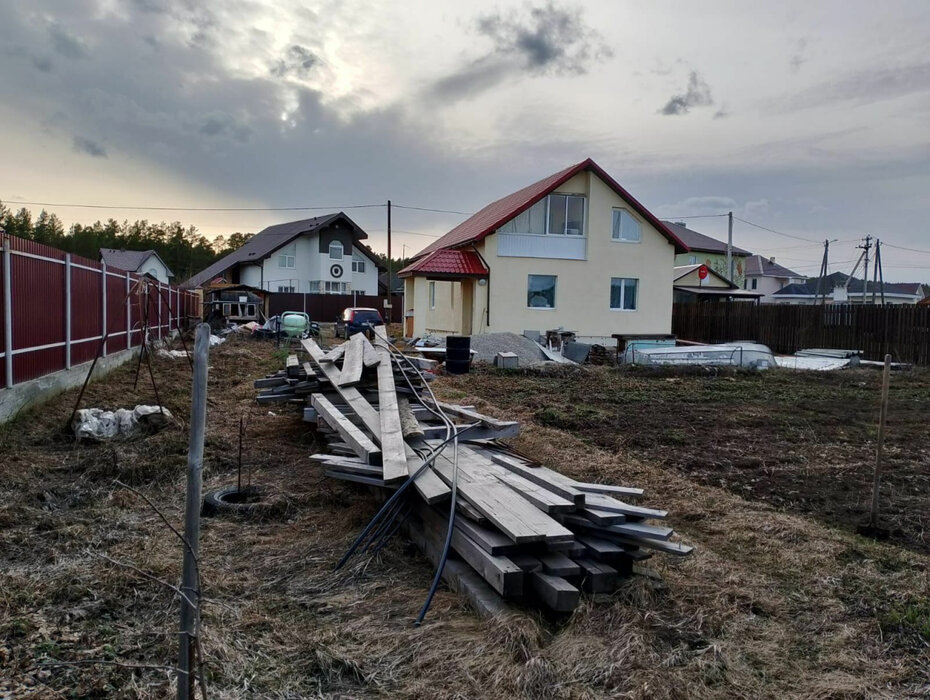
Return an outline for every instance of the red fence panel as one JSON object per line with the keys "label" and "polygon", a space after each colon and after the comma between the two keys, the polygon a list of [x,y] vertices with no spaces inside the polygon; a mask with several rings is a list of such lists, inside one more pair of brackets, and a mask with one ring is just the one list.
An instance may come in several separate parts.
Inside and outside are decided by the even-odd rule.
{"label": "red fence panel", "polygon": [[77,263],[72,259],[71,275],[71,365],[93,360],[98,351],[102,334],[102,277],[99,263],[89,264]]}
{"label": "red fence panel", "polygon": [[64,254],[46,255],[46,246],[26,245],[18,247],[14,243],[14,250],[11,259],[12,327],[13,355],[13,383],[30,380],[61,369],[65,366],[65,275]]}

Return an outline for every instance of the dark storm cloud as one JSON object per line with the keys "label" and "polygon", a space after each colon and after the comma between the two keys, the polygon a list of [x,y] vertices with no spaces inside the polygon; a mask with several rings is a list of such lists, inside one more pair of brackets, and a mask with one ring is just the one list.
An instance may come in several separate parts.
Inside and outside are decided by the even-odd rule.
{"label": "dark storm cloud", "polygon": [[72,140],[72,147],[75,152],[82,153],[94,157],[103,158],[107,158],[107,151],[102,145],[95,141],[82,136],[74,136]]}
{"label": "dark storm cloud", "polygon": [[696,71],[692,70],[689,79],[685,92],[671,97],[665,105],[658,111],[664,115],[678,115],[687,114],[693,107],[708,106],[714,104],[709,85]]}
{"label": "dark storm cloud", "polygon": [[523,12],[513,11],[506,13],[497,12],[479,17],[475,23],[475,32],[491,40],[493,45],[491,52],[464,65],[452,73],[437,80],[428,90],[431,97],[446,100],[462,99],[484,91],[512,76],[568,75],[585,73],[590,65],[611,58],[612,50],[603,41],[600,34],[584,22],[580,8],[562,7],[550,2],[542,6],[526,6]]}

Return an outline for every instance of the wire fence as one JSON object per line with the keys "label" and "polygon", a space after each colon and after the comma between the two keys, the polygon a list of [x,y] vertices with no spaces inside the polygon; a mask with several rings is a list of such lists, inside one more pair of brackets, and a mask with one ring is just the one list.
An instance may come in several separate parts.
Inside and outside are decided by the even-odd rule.
{"label": "wire fence", "polygon": [[139,346],[143,340],[143,326],[147,327],[150,337],[163,338],[176,328],[185,326],[190,317],[200,317],[200,301],[197,295],[131,272],[108,267],[104,264],[28,240],[3,234],[0,238],[2,253],[0,276],[0,386],[5,388],[92,360],[99,352],[104,356]]}

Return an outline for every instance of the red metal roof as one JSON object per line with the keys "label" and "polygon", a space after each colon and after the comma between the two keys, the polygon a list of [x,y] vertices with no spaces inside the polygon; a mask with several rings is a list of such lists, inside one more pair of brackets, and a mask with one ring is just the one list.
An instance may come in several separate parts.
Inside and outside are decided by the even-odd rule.
{"label": "red metal roof", "polygon": [[484,276],[490,274],[488,269],[481,258],[476,252],[467,250],[440,249],[420,258],[404,268],[398,273],[398,277],[406,277],[416,273],[423,274],[459,276]]}
{"label": "red metal roof", "polygon": [[490,204],[479,211],[418,253],[416,259],[438,250],[458,247],[480,241],[516,215],[527,209],[574,176],[582,171],[591,170],[676,247],[676,252],[687,252],[688,248],[666,225],[651,213],[590,158],[588,158]]}

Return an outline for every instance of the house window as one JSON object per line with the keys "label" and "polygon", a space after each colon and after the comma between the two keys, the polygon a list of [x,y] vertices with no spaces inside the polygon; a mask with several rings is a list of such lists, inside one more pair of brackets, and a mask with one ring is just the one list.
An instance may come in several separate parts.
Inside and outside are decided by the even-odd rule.
{"label": "house window", "polygon": [[641,238],[641,225],[626,209],[613,209],[612,239],[624,242],[640,242]]}
{"label": "house window", "polygon": [[751,289],[756,291],[757,287],[758,280],[757,278],[753,278],[751,282]]}
{"label": "house window", "polygon": [[638,280],[630,278],[611,278],[610,301],[610,306],[611,310],[636,310],[637,306],[637,296]]}
{"label": "house window", "polygon": [[337,240],[330,242],[329,251],[329,255],[330,259],[340,260],[343,259],[343,255],[344,251],[343,246],[341,242]]}
{"label": "house window", "polygon": [[312,280],[308,282],[308,292],[312,294],[320,293],[320,280]]}
{"label": "house window", "polygon": [[429,303],[431,309],[435,309],[436,305],[436,283],[432,281],[429,284]]}
{"label": "house window", "polygon": [[530,308],[545,308],[554,309],[555,305],[556,285],[557,277],[553,275],[532,275],[528,275],[527,300],[527,306]]}
{"label": "house window", "polygon": [[251,317],[255,316],[255,305],[253,304],[248,304],[246,308],[246,312],[247,316]]}
{"label": "house window", "polygon": [[223,315],[228,318],[231,314],[231,304],[227,303],[223,304]]}
{"label": "house window", "polygon": [[363,260],[353,259],[352,264],[352,271],[355,273],[365,273],[365,263]]}
{"label": "house window", "polygon": [[689,256],[689,264],[697,264],[697,257],[696,255],[693,255]]}
{"label": "house window", "polygon": [[542,235],[563,235],[584,236],[585,197],[578,195],[561,195],[553,194],[544,198],[500,227],[498,231],[502,233],[526,233]]}
{"label": "house window", "polygon": [[280,293],[291,293],[295,292],[294,286],[290,285],[278,285],[277,291]]}
{"label": "house window", "polygon": [[325,281],[323,284],[323,292],[329,294],[344,294],[348,293],[349,289],[348,283],[344,282]]}
{"label": "house window", "polygon": [[280,254],[278,257],[278,262],[279,268],[287,268],[292,269],[296,267],[296,259],[295,255],[285,254]]}

